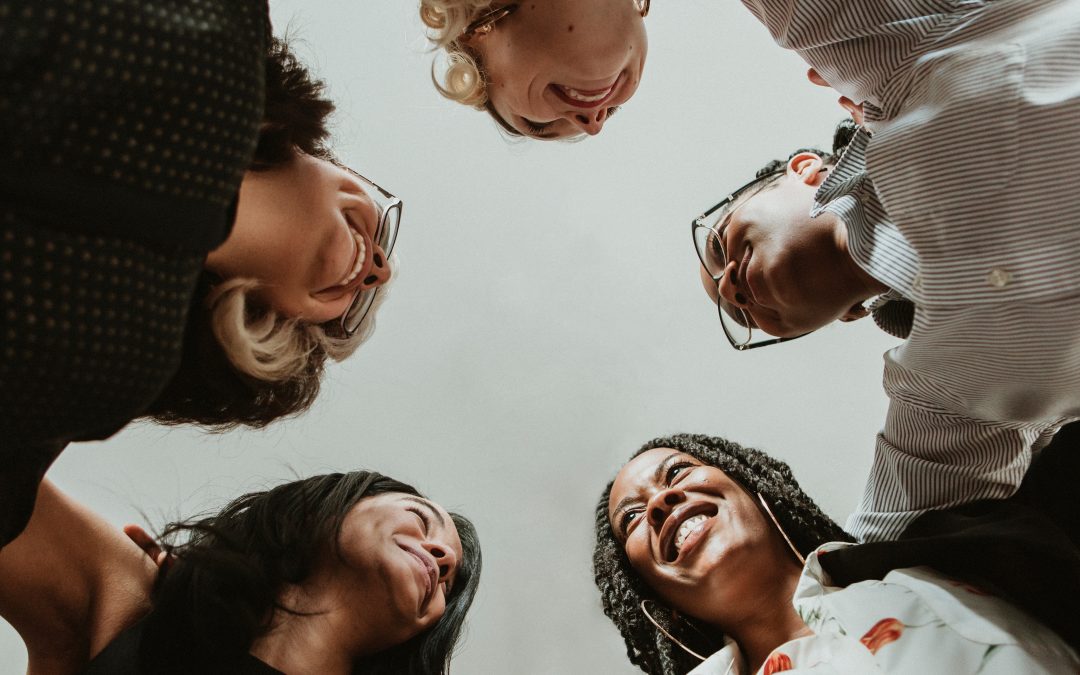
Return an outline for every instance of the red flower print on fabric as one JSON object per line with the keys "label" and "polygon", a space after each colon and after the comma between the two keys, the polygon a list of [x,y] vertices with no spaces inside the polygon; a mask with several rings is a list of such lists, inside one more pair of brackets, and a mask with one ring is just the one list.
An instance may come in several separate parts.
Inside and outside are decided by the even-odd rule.
{"label": "red flower print on fabric", "polygon": [[872,654],[876,654],[879,649],[886,645],[899,639],[903,631],[904,626],[901,622],[894,618],[888,618],[878,621],[860,640],[862,643]]}
{"label": "red flower print on fabric", "polygon": [[764,664],[763,675],[770,675],[781,672],[791,670],[793,666],[791,659],[788,655],[780,652],[773,652]]}

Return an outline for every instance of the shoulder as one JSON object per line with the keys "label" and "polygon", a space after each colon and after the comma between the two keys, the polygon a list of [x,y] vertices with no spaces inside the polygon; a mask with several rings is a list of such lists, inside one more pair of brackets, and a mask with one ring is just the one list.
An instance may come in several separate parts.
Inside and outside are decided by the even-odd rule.
{"label": "shoulder", "polygon": [[0,552],[0,613],[19,633],[27,647],[30,672],[72,671],[82,667],[124,629],[148,611],[151,590],[156,572],[153,562],[117,528],[63,493],[47,480],[41,484],[33,515],[25,531]]}

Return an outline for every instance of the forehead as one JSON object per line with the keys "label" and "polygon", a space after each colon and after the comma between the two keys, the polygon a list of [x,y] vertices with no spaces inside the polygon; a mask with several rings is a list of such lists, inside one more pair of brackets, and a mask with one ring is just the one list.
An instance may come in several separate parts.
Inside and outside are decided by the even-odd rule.
{"label": "forehead", "polygon": [[672,448],[664,447],[658,447],[646,451],[633,458],[622,467],[615,479],[609,498],[609,512],[613,510],[620,500],[635,493],[640,492],[655,484],[657,469],[669,459],[685,459],[697,462],[693,457]]}

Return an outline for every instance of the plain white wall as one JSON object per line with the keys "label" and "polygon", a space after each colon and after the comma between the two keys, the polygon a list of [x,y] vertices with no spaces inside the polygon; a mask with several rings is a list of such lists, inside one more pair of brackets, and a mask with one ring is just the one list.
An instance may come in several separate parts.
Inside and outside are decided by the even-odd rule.
{"label": "plain white wall", "polygon": [[[49,476],[116,524],[163,521],[211,509],[244,491],[316,472],[371,467],[414,484],[440,502],[473,518],[483,539],[485,564],[482,584],[454,670],[458,673],[633,673],[617,633],[601,612],[590,569],[593,509],[600,489],[630,452],[650,437],[682,431],[722,434],[782,456],[828,512],[840,520],[855,506],[887,402],[880,388],[882,352],[895,343],[869,323],[831,327],[798,342],[743,354],[730,349],[698,280],[688,223],[748,177],[765,161],[808,143],[827,144],[841,112],[832,93],[806,83],[802,61],[774,46],[762,26],[735,0],[656,0],[648,20],[650,55],[641,89],[599,136],[577,144],[508,143],[485,115],[440,99],[430,83],[430,58],[413,0],[273,0],[277,32],[288,28],[306,62],[327,81],[338,106],[335,147],[345,161],[405,199],[398,249],[402,269],[370,342],[347,363],[330,367],[321,399],[307,415],[261,431],[217,435],[138,424],[106,442],[69,447]],[[0,624],[0,671],[16,673],[26,668],[23,646],[10,627]]]}

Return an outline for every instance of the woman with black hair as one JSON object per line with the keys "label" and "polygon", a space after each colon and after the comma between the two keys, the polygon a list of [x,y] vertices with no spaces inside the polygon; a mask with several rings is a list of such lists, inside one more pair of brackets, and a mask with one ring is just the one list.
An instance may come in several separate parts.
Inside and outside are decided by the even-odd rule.
{"label": "woman with black hair", "polygon": [[41,484],[34,514],[25,532],[0,553],[0,612],[19,632],[28,648],[30,673],[376,673],[417,675],[445,673],[479,582],[482,555],[472,523],[424,498],[412,487],[371,471],[315,476],[239,497],[214,516],[168,525],[161,555],[146,538],[128,538],[46,481]]}
{"label": "woman with black hair", "polygon": [[[621,631],[631,662],[653,675],[734,675],[783,672],[858,673],[1074,673],[1080,661],[1065,642],[1014,604],[970,584],[973,575],[952,577],[913,561],[890,569],[882,575],[842,585],[831,577],[830,558],[861,548],[802,491],[787,465],[760,452],[716,437],[681,435],[653,440],[638,451],[606,488],[597,506],[594,570],[605,612]],[[1043,518],[1036,541],[1053,539],[1070,557],[1075,582],[1078,556],[1074,542]],[[997,567],[995,582],[1020,573],[1008,564]],[[1056,599],[1075,597],[1076,588],[1062,586]],[[1058,579],[1043,577],[1039,582],[1053,591]],[[984,550],[991,560],[996,548]]]}
{"label": "woman with black hair", "polygon": [[267,3],[197,0],[170,3],[0,0],[0,132],[6,140],[0,152],[0,459],[0,547],[19,533],[30,514],[38,481],[68,442],[106,438],[140,415],[168,424],[194,423],[218,430],[244,425],[257,427],[308,408],[315,397],[326,360],[348,357],[372,330],[379,289],[390,277],[388,254],[397,231],[401,202],[334,160],[326,147],[326,119],[333,109],[319,82],[271,35]]}

